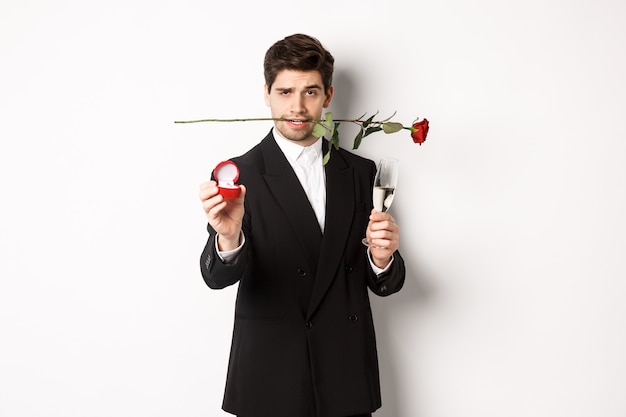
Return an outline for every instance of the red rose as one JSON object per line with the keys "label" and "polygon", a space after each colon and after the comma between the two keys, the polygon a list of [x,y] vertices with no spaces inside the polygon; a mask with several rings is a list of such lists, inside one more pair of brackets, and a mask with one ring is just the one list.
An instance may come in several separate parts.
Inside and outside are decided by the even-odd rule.
{"label": "red rose", "polygon": [[411,136],[414,142],[421,145],[426,139],[428,133],[429,127],[429,123],[427,119],[423,119],[422,121],[416,122],[412,125]]}

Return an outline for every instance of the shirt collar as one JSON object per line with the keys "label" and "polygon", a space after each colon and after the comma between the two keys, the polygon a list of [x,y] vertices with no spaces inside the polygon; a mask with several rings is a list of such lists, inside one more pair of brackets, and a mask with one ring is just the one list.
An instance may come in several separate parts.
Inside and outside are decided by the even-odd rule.
{"label": "shirt collar", "polygon": [[[289,159],[295,162],[302,152],[304,147],[303,146],[288,140],[281,135],[275,127],[272,131],[274,137],[277,144],[288,159]],[[313,149],[318,157],[321,155],[322,149],[322,141],[320,137],[316,142],[308,146]]]}

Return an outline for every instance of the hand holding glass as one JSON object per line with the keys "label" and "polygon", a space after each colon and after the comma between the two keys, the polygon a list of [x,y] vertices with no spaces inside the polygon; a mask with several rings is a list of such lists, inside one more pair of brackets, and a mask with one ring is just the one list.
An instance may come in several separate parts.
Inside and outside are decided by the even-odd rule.
{"label": "hand holding glass", "polygon": [[[385,157],[380,160],[374,181],[374,185],[372,195],[374,209],[379,212],[384,212],[388,211],[393,201],[398,175],[399,161],[393,158]],[[365,246],[370,246],[366,237],[362,241]]]}

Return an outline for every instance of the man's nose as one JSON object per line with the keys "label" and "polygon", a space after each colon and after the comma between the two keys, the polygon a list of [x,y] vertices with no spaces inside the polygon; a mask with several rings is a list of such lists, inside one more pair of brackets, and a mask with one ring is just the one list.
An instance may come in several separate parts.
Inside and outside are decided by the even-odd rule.
{"label": "man's nose", "polygon": [[292,104],[291,102],[292,107],[291,111],[298,114],[302,113],[306,112],[305,102],[304,98],[300,95],[295,95],[294,94]]}

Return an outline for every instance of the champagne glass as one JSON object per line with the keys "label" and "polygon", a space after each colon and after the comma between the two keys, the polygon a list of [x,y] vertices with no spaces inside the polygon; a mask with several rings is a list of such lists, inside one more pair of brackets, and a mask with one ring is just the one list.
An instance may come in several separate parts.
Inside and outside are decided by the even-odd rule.
{"label": "champagne glass", "polygon": [[[384,157],[379,162],[374,182],[372,194],[374,209],[379,212],[384,212],[388,211],[393,201],[398,176],[399,162],[397,159],[389,157]],[[370,246],[367,238],[363,238],[362,243],[367,246]]]}

